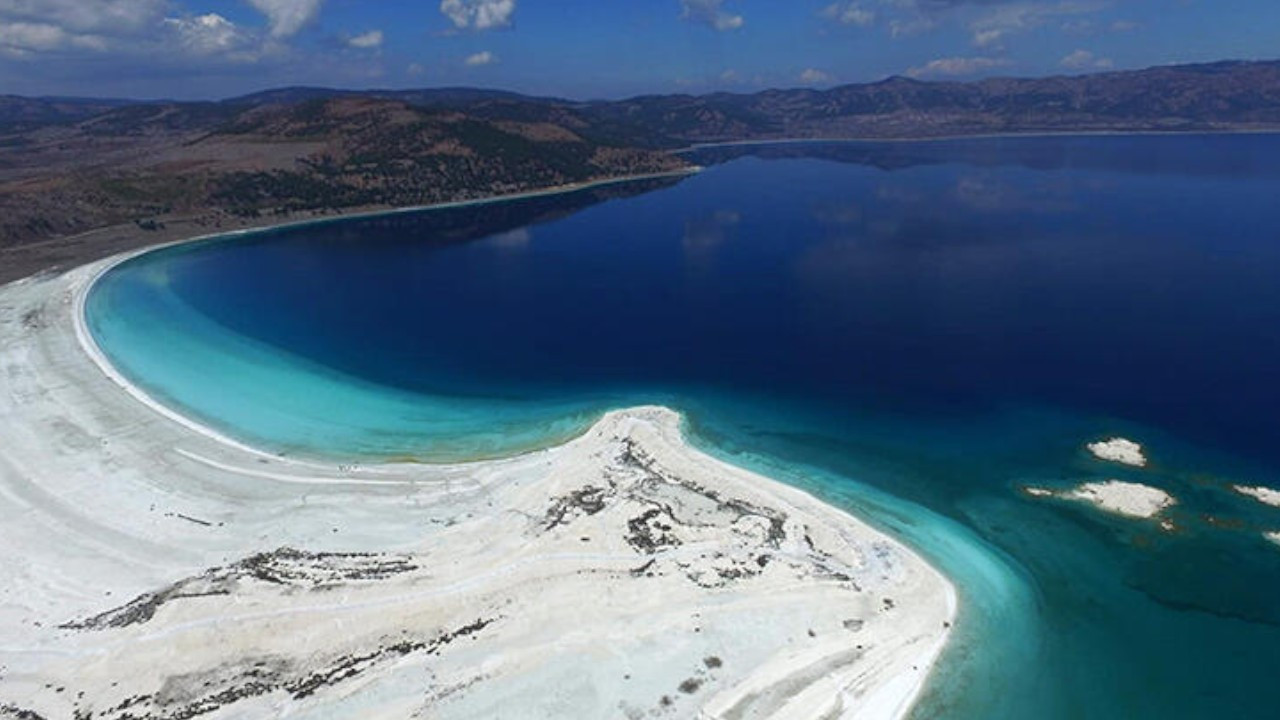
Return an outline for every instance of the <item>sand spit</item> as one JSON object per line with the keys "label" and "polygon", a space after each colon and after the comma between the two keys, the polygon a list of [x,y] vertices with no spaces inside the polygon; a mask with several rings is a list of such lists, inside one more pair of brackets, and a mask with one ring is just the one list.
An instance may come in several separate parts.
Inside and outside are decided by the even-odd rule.
{"label": "sand spit", "polygon": [[1264,537],[1271,542],[1280,545],[1280,531],[1270,531],[1263,533]]}
{"label": "sand spit", "polygon": [[1250,497],[1264,504],[1275,507],[1280,507],[1280,491],[1264,486],[1254,486],[1232,485],[1233,490],[1240,494]]}
{"label": "sand spit", "polygon": [[1136,467],[1146,467],[1147,460],[1140,445],[1133,441],[1119,437],[1088,444],[1087,449],[1099,459],[1116,462]]}
{"label": "sand spit", "polygon": [[946,580],[903,546],[805,493],[698,453],[682,440],[676,414],[653,406],[609,413],[583,436],[565,445],[500,461],[436,466],[402,464],[349,467],[284,458],[228,444],[155,411],[101,371],[77,338],[75,315],[100,263],[54,278],[31,279],[0,288],[0,545],[0,717],[130,717],[461,718],[665,717],[733,718],[900,717],[910,706],[942,648],[955,612],[955,592]]}

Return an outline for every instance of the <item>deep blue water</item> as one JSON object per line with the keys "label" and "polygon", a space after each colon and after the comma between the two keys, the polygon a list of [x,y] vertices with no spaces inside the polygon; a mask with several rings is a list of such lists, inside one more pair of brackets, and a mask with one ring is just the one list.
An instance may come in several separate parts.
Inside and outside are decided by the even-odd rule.
{"label": "deep blue water", "polygon": [[[655,400],[684,410],[695,442],[710,451],[801,485],[905,538],[954,579],[962,592],[962,622],[918,717],[1000,718],[1276,717],[1270,682],[1280,662],[1280,549],[1262,541],[1260,530],[1280,528],[1280,512],[1233,495],[1229,482],[1280,483],[1280,136],[1003,138],[923,143],[852,143],[707,150],[694,157],[709,169],[685,180],[290,229],[172,248],[133,259],[105,276],[89,299],[90,328],[116,365],[159,398],[235,436],[284,452],[439,459],[493,455],[568,438],[605,408]],[[1026,499],[1023,484],[1063,485],[1112,476],[1165,487],[1179,497],[1176,534],[1072,505]],[[1123,433],[1149,446],[1153,468],[1135,472],[1097,462],[1082,452],[1085,441]]]}

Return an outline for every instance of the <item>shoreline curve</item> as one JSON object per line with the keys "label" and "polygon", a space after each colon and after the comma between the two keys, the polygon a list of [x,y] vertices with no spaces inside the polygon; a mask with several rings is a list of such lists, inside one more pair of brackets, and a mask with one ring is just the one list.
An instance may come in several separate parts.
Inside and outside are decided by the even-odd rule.
{"label": "shoreline curve", "polygon": [[[572,696],[584,704],[601,692],[633,709],[673,702],[708,718],[733,713],[772,718],[813,711],[895,720],[910,712],[946,643],[958,609],[955,590],[947,579],[898,541],[793,487],[709,457],[682,438],[678,413],[657,406],[610,411],[581,436],[560,445],[497,460],[436,465],[393,463],[348,466],[278,457],[225,436],[155,401],[112,367],[84,323],[84,301],[98,276],[149,247],[61,274],[0,287],[2,360],[0,424],[24,442],[0,451],[0,511],[25,510],[23,520],[0,529],[0,538],[21,557],[0,559],[0,627],[11,640],[0,651],[0,703],[56,714],[90,701],[102,712],[134,696],[155,707],[173,699],[148,683],[146,668],[166,667],[174,678],[198,678],[252,712],[295,712],[304,717],[336,716],[356,709],[395,716],[413,686],[404,675],[429,647],[441,686],[432,708],[443,716],[472,717],[488,702],[539,702],[547,682],[580,674],[595,683]],[[544,660],[567,647],[596,654],[589,664]],[[172,647],[194,643],[203,650],[177,661]],[[426,557],[461,556],[426,572]],[[266,661],[271,682],[245,674]],[[608,589],[598,607],[575,605]],[[51,692],[60,682],[82,694]],[[53,528],[60,532],[57,546],[44,540]],[[492,615],[467,619],[478,607]],[[354,617],[363,629],[348,636]]]}

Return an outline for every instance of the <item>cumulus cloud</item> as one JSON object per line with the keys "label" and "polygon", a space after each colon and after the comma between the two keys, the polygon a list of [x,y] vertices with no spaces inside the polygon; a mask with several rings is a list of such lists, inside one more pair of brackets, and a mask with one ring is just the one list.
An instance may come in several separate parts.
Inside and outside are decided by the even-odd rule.
{"label": "cumulus cloud", "polygon": [[905,72],[910,77],[917,78],[963,76],[973,75],[988,70],[1007,66],[1011,64],[1008,60],[1000,58],[982,57],[951,57],[934,60],[922,66],[911,68]]}
{"label": "cumulus cloud", "polygon": [[745,22],[743,15],[731,13],[723,9],[724,0],[680,0],[682,8],[681,18],[693,22],[705,24],[719,31],[735,30],[741,28]]}
{"label": "cumulus cloud", "polygon": [[837,2],[827,6],[822,10],[821,15],[826,18],[842,24],[860,27],[866,27],[871,25],[876,21],[876,12],[868,9],[859,2],[851,2],[841,3]]}
{"label": "cumulus cloud", "polygon": [[59,28],[69,37],[79,34],[91,34],[114,35],[138,30],[158,20],[163,14],[168,3],[164,0],[68,0],[0,0],[0,23],[7,24],[19,22],[46,24]]}
{"label": "cumulus cloud", "polygon": [[319,13],[324,0],[247,0],[251,5],[268,18],[271,35],[280,38],[292,36],[313,20]]}
{"label": "cumulus cloud", "polygon": [[463,29],[486,30],[511,26],[517,5],[516,0],[441,0],[439,11],[452,21],[456,28]]}
{"label": "cumulus cloud", "polygon": [[58,26],[42,23],[19,23],[0,25],[0,54],[12,57],[25,57],[32,54],[78,44],[83,47],[96,47],[102,40],[92,35],[71,35]]}
{"label": "cumulus cloud", "polygon": [[73,50],[104,51],[120,40],[141,35],[161,20],[166,4],[165,0],[99,0],[92,2],[77,0],[0,0],[0,54],[12,57],[24,57],[48,51]]}
{"label": "cumulus cloud", "polygon": [[464,61],[467,66],[474,67],[489,65],[497,62],[498,57],[489,51],[482,51],[468,56]]}
{"label": "cumulus cloud", "polygon": [[799,81],[806,84],[818,84],[830,82],[834,79],[830,74],[821,70],[813,68],[808,68],[799,74]]}
{"label": "cumulus cloud", "polygon": [[[278,48],[263,32],[240,26],[218,13],[192,14],[177,12],[182,7],[171,0],[0,0],[0,54],[13,58],[26,58],[42,53],[59,53],[64,56],[88,52],[113,55],[125,62],[155,53],[184,52],[193,57],[219,56],[237,62],[256,60]],[[317,15],[324,0],[246,0],[267,17],[271,38],[281,38],[294,34]]]}
{"label": "cumulus cloud", "polygon": [[251,33],[239,27],[219,14],[210,13],[204,15],[182,18],[166,18],[163,23],[173,34],[179,44],[189,52],[196,55],[227,55],[237,60],[246,61],[256,59],[258,52],[253,48],[257,45],[256,39]]}
{"label": "cumulus cloud", "polygon": [[347,38],[346,41],[347,46],[358,49],[374,49],[382,46],[384,39],[384,33],[380,30],[372,30],[362,34]]}
{"label": "cumulus cloud", "polygon": [[[0,56],[17,59],[38,59],[50,73],[69,71],[87,53],[120,67],[140,68],[151,57],[163,56],[171,64],[181,65],[183,58],[208,62],[212,60],[237,64],[256,61],[281,48],[258,31],[240,26],[218,13],[170,15],[171,3],[164,0],[0,0]],[[72,63],[55,69],[53,64]]]}
{"label": "cumulus cloud", "polygon": [[997,6],[974,20],[969,24],[974,45],[980,48],[999,48],[1008,36],[1028,31],[1040,27],[1048,22],[1059,18],[1096,12],[1100,7],[1096,3],[1073,0],[1064,0],[1056,3],[1019,3]]}
{"label": "cumulus cloud", "polygon": [[949,24],[956,24],[967,28],[976,47],[992,50],[1000,49],[1007,37],[1060,20],[1064,29],[1082,30],[1093,27],[1093,21],[1086,16],[1107,8],[1112,0],[836,0],[823,7],[819,14],[825,19],[842,25],[861,27],[881,26],[894,38],[919,34]]}
{"label": "cumulus cloud", "polygon": [[1061,67],[1072,69],[1106,69],[1111,68],[1115,65],[1112,60],[1108,58],[1095,56],[1092,52],[1083,49],[1079,49],[1064,57],[1060,62]]}

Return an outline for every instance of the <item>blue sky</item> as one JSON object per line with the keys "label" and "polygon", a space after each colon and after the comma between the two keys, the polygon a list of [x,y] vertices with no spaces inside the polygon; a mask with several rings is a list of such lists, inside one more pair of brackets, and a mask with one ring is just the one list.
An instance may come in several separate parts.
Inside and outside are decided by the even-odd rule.
{"label": "blue sky", "polygon": [[1168,63],[1280,57],[1280,0],[475,0],[0,0],[0,93],[180,98],[219,98],[271,87],[300,84],[361,88],[469,85],[579,98],[617,97],[654,92],[752,91],[766,87],[824,86],[904,75],[929,79],[966,79],[995,75],[1033,76],[1143,67]]}

